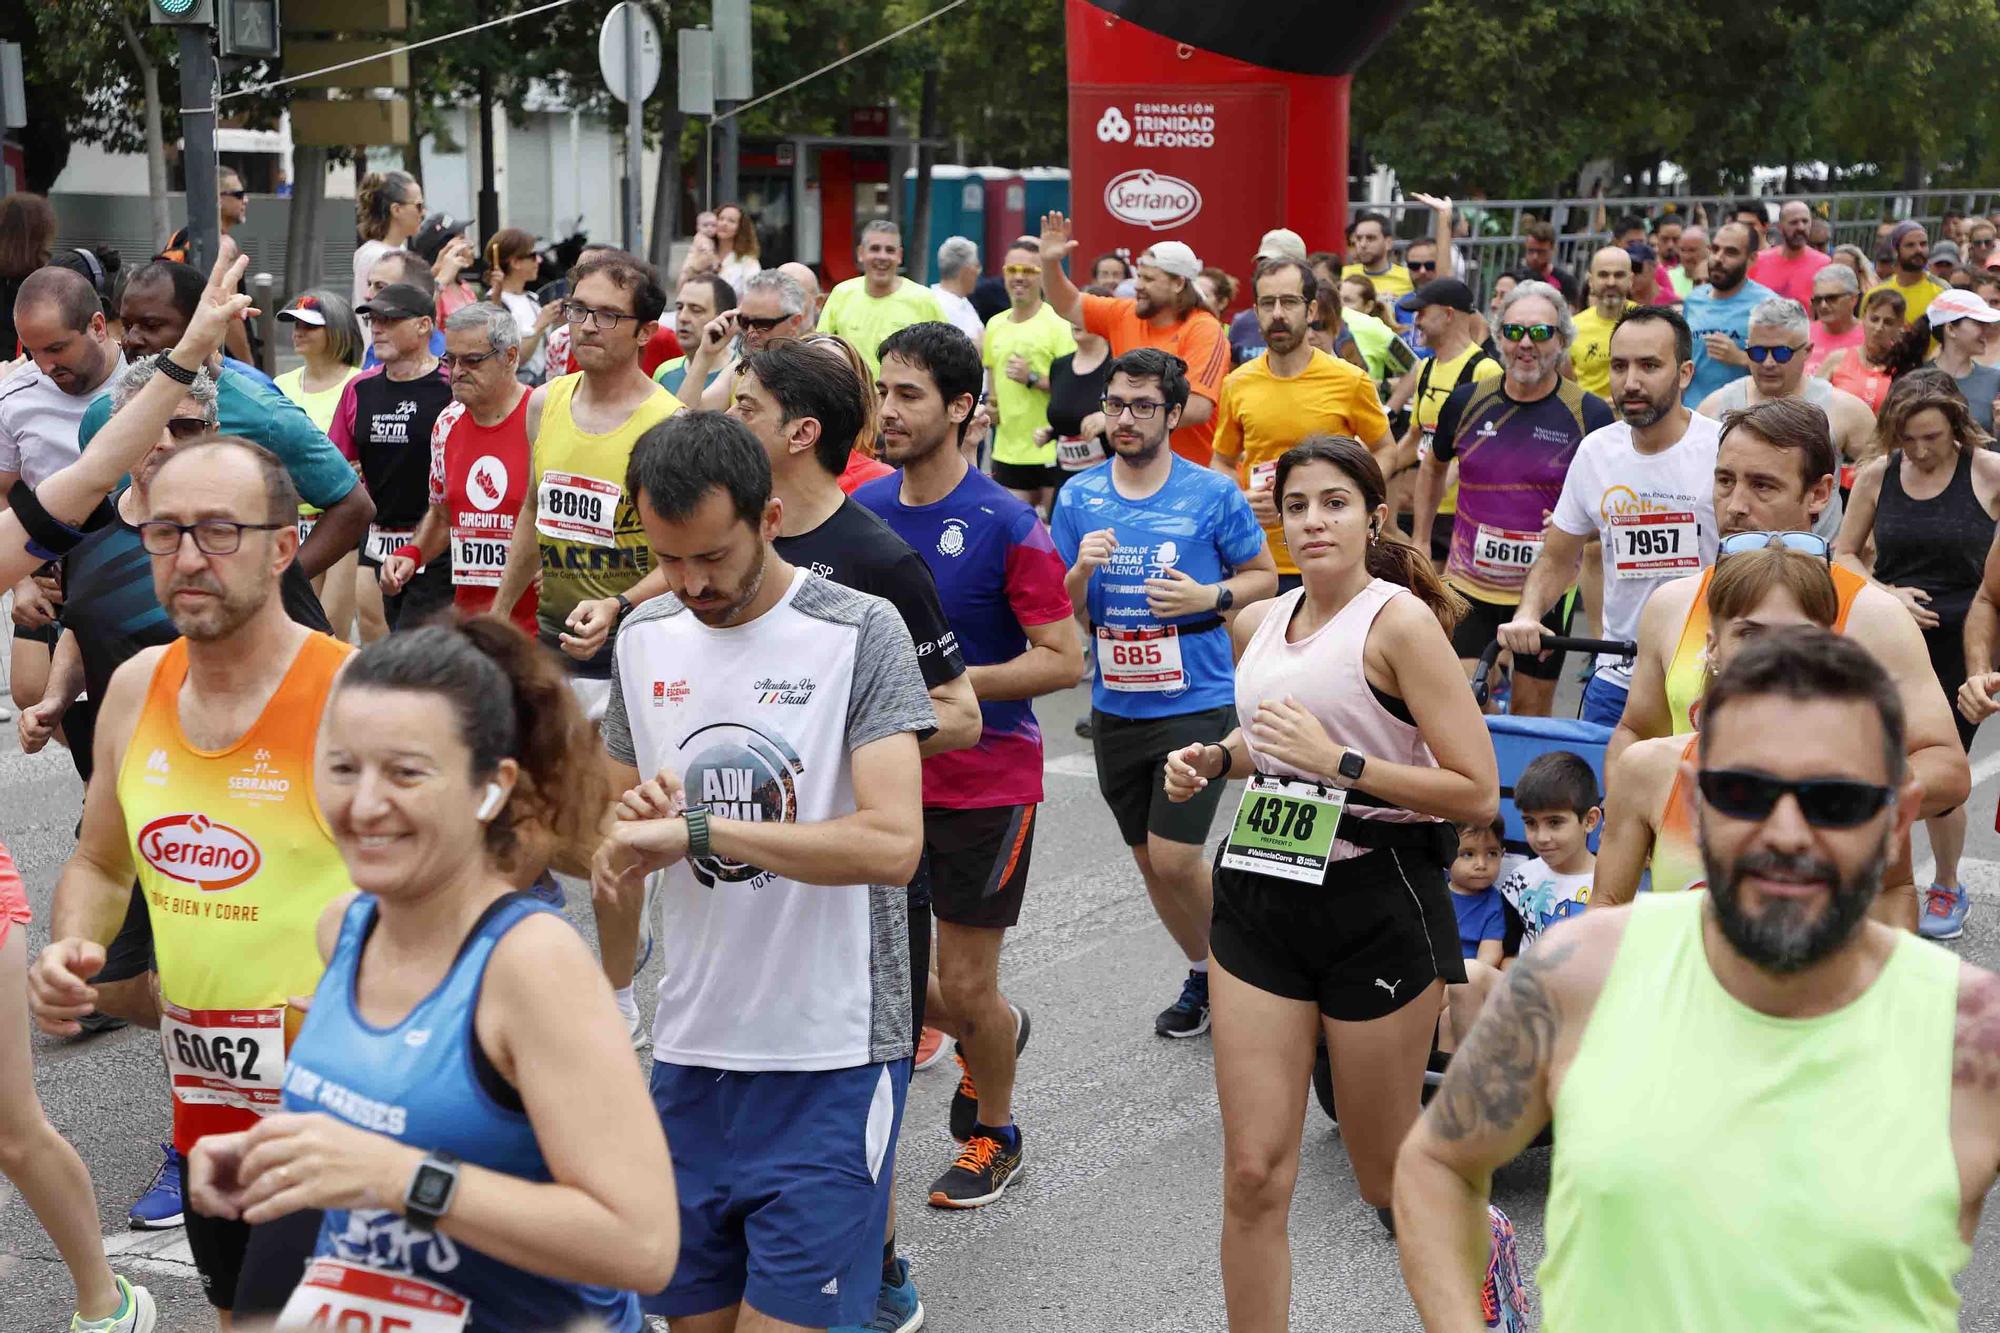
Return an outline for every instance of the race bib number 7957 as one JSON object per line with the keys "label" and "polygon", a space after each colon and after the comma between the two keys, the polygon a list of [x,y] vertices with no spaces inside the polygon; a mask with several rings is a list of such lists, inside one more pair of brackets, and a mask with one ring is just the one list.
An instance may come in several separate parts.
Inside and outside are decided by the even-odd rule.
{"label": "race bib number 7957", "polygon": [[1608,535],[1616,578],[1663,578],[1701,569],[1698,515],[1689,511],[1676,512],[1624,514],[1611,517]]}

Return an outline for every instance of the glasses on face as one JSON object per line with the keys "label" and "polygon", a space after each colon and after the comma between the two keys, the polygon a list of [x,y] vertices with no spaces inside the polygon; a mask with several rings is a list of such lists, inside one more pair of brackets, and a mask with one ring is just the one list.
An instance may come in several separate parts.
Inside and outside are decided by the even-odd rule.
{"label": "glasses on face", "polygon": [[1281,310],[1289,312],[1303,310],[1307,304],[1304,299],[1297,295],[1286,294],[1275,296],[1258,298],[1255,308],[1261,313],[1269,314]]}
{"label": "glasses on face", "polygon": [[599,330],[615,330],[621,321],[629,320],[637,322],[639,318],[634,314],[606,309],[594,309],[575,301],[564,301],[561,307],[562,315],[567,323],[574,325],[586,325]]}
{"label": "glasses on face", "polygon": [[1839,301],[1856,293],[1839,292],[1826,294],[1815,294],[1810,297],[1809,303],[1815,310],[1827,304]]}
{"label": "glasses on face", "polygon": [[1706,803],[1727,818],[1752,822],[1768,819],[1783,796],[1792,795],[1809,825],[1824,829],[1850,829],[1865,823],[1894,801],[1894,792],[1889,787],[1842,779],[1785,780],[1749,770],[1712,769],[1699,772],[1698,785]]}
{"label": "glasses on face", "polygon": [[1546,342],[1558,333],[1557,326],[1545,323],[1529,324],[1508,323],[1502,325],[1501,332],[1504,339],[1516,342],[1527,340],[1538,344]]}
{"label": "glasses on face", "polygon": [[221,196],[242,200],[247,198],[248,193],[247,189],[240,188],[232,190],[224,190],[220,191]]}
{"label": "glasses on face", "polygon": [[1831,545],[1822,537],[1810,531],[1785,531],[1779,532],[1752,531],[1735,533],[1720,540],[1717,559],[1769,548],[1775,546],[1802,553],[1831,562]]}
{"label": "glasses on face", "polygon": [[214,430],[214,425],[203,417],[175,417],[169,419],[165,424],[166,429],[175,440],[183,442],[200,438]]}
{"label": "glasses on face", "polygon": [[1003,266],[1003,274],[1008,277],[1023,277],[1038,276],[1041,271],[1039,265],[1016,264],[1008,264]]}
{"label": "glasses on face", "polygon": [[440,354],[439,361],[446,371],[450,372],[462,367],[469,370],[475,370],[492,358],[500,354],[500,349],[496,348],[482,354],[455,354],[448,352]]}
{"label": "glasses on face", "polygon": [[768,333],[794,316],[782,315],[775,317],[751,317],[739,314],[737,318],[739,328],[748,332]]}
{"label": "glasses on face", "polygon": [[275,531],[293,527],[293,523],[242,523],[218,519],[205,519],[193,524],[180,524],[163,520],[148,520],[137,525],[143,547],[154,556],[170,556],[178,553],[185,535],[192,534],[198,551],[210,555],[229,555],[239,550],[244,530]]}
{"label": "glasses on face", "polygon": [[1434,273],[1437,268],[1437,261],[1406,261],[1406,269],[1412,273]]}
{"label": "glasses on face", "polygon": [[1807,349],[1802,346],[1776,346],[1750,345],[1745,348],[1746,354],[1753,363],[1762,364],[1767,360],[1783,365],[1789,363],[1794,357]]}
{"label": "glasses on face", "polygon": [[1116,420],[1129,410],[1135,420],[1150,420],[1166,405],[1160,400],[1143,399],[1128,401],[1114,398],[1106,398],[1100,403],[1107,420]]}

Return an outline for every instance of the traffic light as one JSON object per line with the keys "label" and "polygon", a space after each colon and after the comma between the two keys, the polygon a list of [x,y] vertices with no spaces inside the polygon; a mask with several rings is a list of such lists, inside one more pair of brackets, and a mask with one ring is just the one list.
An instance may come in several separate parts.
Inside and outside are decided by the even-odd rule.
{"label": "traffic light", "polygon": [[214,22],[214,0],[151,0],[149,7],[151,23],[158,25],[189,25],[212,26]]}
{"label": "traffic light", "polygon": [[222,58],[248,60],[277,57],[281,54],[279,28],[279,0],[221,0],[219,47]]}

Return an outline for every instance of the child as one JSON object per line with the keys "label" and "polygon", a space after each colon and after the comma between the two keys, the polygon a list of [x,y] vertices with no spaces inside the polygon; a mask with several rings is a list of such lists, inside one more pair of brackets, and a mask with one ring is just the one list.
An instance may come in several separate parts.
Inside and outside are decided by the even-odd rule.
{"label": "child", "polygon": [[1504,931],[1504,909],[1500,895],[1493,887],[1502,866],[1504,826],[1498,818],[1489,825],[1461,825],[1458,830],[1459,848],[1449,874],[1463,957],[1497,968],[1501,963]]}
{"label": "child", "polygon": [[1538,757],[1523,770],[1512,792],[1530,846],[1537,858],[1518,868],[1502,882],[1499,892],[1522,920],[1524,950],[1559,920],[1582,913],[1588,903],[1596,859],[1586,840],[1602,821],[1602,810],[1596,775],[1586,761],[1572,752],[1557,750]]}

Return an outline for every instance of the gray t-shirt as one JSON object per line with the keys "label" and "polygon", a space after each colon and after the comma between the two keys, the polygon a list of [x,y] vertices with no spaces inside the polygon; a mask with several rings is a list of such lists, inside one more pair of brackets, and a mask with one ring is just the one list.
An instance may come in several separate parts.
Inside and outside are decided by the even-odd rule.
{"label": "gray t-shirt", "polygon": [[1995,430],[1994,401],[2000,394],[2000,367],[1982,365],[1975,363],[1966,375],[1953,377],[1966,400],[1972,416],[1982,430],[1991,435]]}
{"label": "gray t-shirt", "polygon": [[[0,380],[0,472],[17,474],[32,488],[77,459],[80,453],[79,430],[86,409],[104,385],[97,385],[81,395],[66,393],[30,361]],[[108,383],[124,370],[126,363],[121,353],[104,383]]]}

